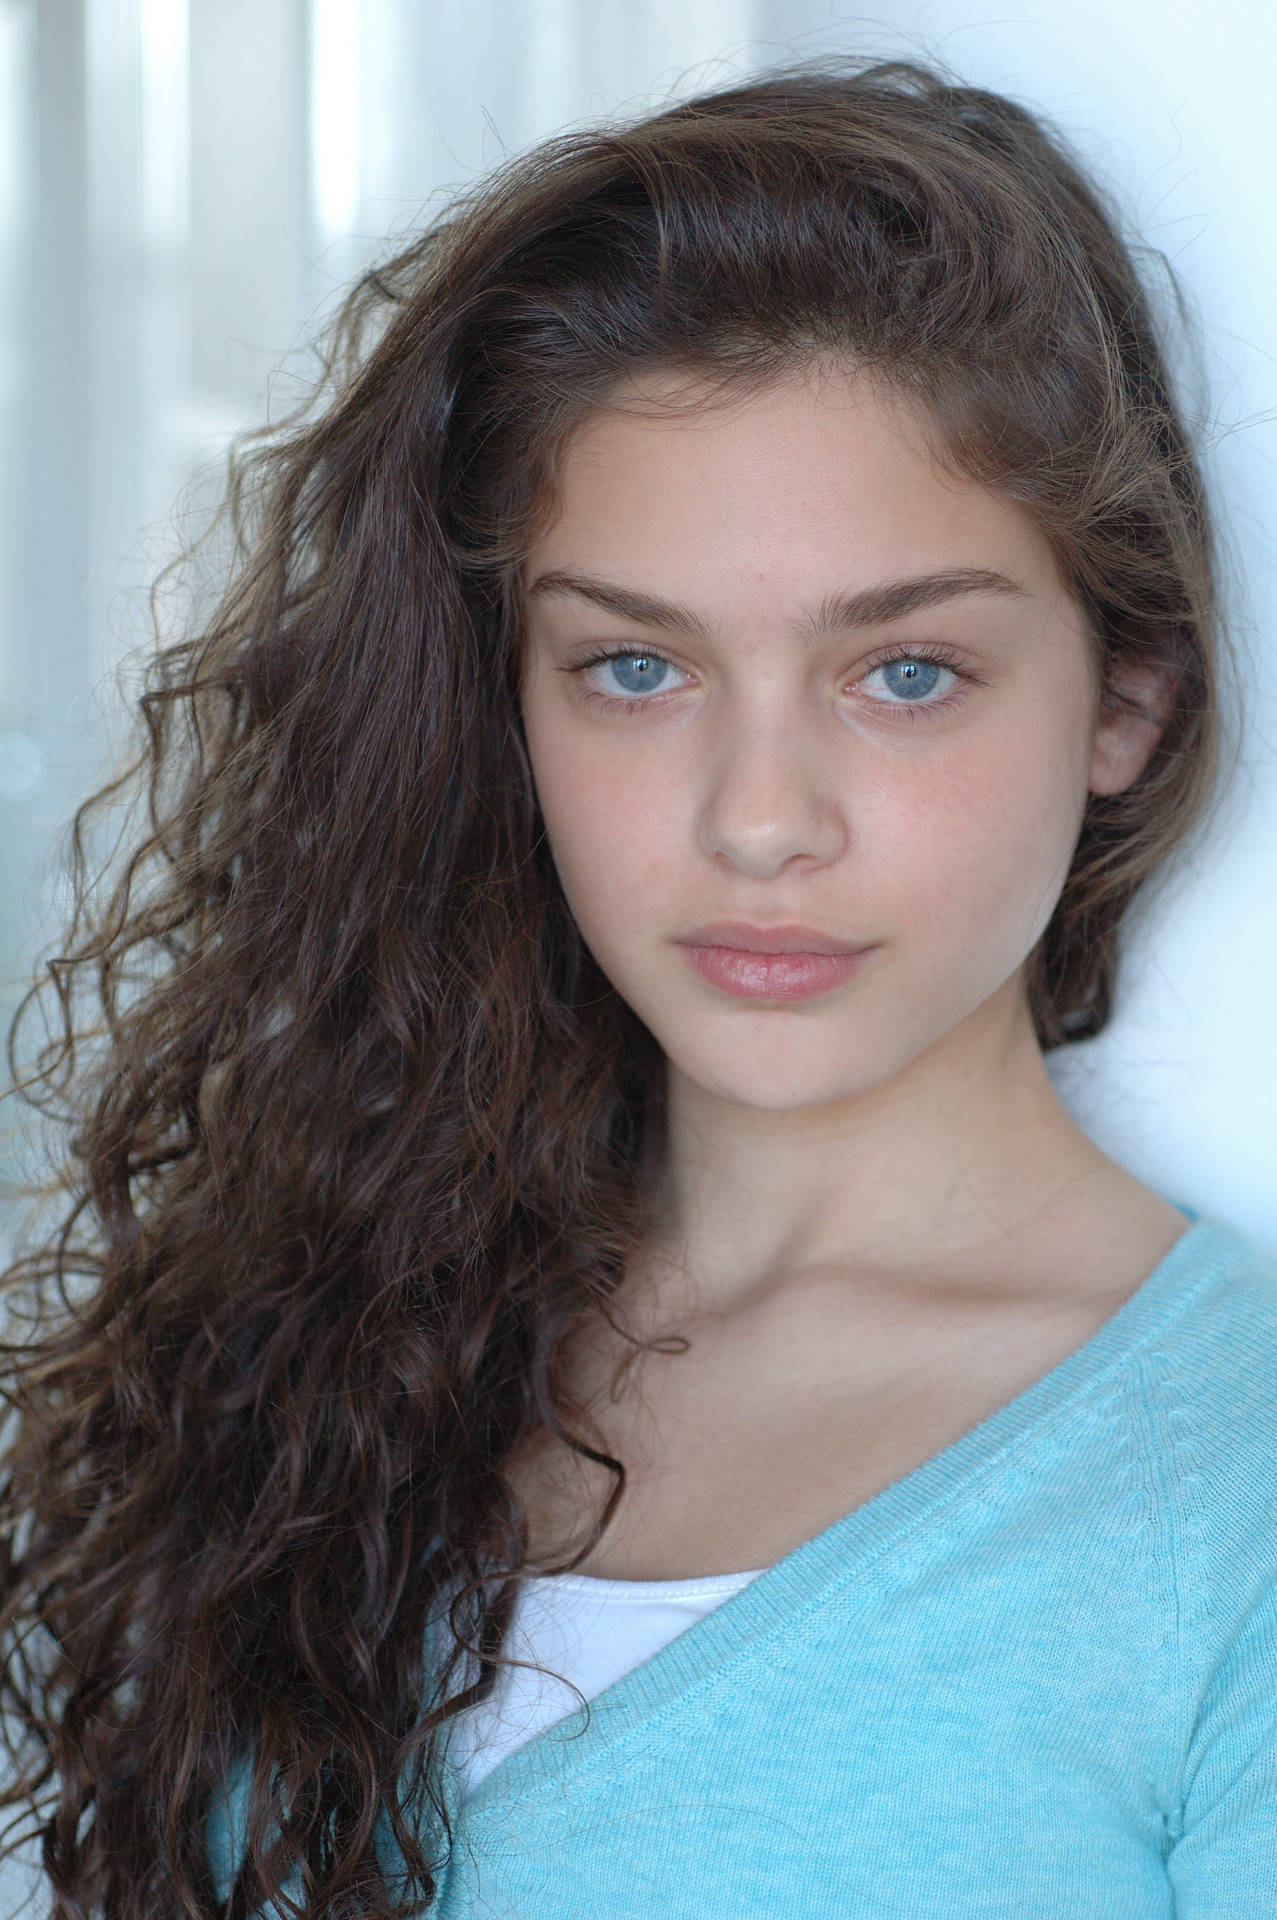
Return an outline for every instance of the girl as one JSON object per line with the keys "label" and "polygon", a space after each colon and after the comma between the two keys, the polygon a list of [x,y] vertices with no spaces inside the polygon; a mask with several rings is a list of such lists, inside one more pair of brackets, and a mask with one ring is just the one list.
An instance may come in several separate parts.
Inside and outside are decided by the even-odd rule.
{"label": "girl", "polygon": [[215,1915],[779,1916],[1258,1920],[1277,1890],[1277,1276],[1235,1229],[1154,1192],[1099,1152],[1058,1103],[1042,1057],[1105,1026],[1123,914],[1205,810],[1214,771],[1218,669],[1207,509],[1146,300],[1109,214],[1054,136],[1016,105],[913,65],[823,64],[693,100],[628,128],[566,135],[506,167],[349,297],[319,403],[235,472],[242,555],[214,617],[153,665],[137,762],[151,812],[111,890],[93,892],[77,827],[78,918],[52,971],[65,1027],[29,1084],[69,1120],[65,1225],[12,1273],[38,1323],[7,1349],[13,1420],[4,1490],[6,1698],[57,1920]]}

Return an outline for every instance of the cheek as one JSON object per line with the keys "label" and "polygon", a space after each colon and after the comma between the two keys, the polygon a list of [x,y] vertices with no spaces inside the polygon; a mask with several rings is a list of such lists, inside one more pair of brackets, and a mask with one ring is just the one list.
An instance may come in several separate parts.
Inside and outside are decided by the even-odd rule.
{"label": "cheek", "polygon": [[678,896],[668,877],[671,863],[677,856],[680,828],[673,814],[673,793],[644,773],[635,759],[565,739],[537,741],[531,729],[528,735],[536,788],[556,869],[570,908],[592,948],[613,938],[656,896],[668,902]]}
{"label": "cheek", "polygon": [[1068,871],[1085,801],[1085,769],[1058,740],[1026,740],[1008,745],[1004,736],[979,753],[908,770],[879,795],[880,846],[886,859],[879,870],[904,915],[924,937],[930,930],[951,951],[957,939],[974,948],[1006,950],[1016,965],[1046,926]]}

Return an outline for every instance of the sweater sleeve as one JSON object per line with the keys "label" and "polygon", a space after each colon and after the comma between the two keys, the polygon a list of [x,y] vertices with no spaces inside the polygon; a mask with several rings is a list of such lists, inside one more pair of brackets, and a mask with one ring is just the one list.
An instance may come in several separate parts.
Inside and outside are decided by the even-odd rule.
{"label": "sweater sleeve", "polygon": [[1187,1757],[1181,1832],[1166,1859],[1167,1872],[1175,1896],[1175,1920],[1252,1920],[1277,1911],[1277,1582],[1271,1583],[1261,1593],[1246,1622],[1215,1670],[1202,1702]]}

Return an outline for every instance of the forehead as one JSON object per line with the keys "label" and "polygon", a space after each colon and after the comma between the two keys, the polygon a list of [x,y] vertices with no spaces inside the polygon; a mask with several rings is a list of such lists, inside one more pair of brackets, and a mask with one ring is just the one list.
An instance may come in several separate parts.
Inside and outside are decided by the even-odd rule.
{"label": "forehead", "polygon": [[985,486],[955,474],[942,458],[934,425],[919,402],[866,371],[825,366],[798,369],[748,389],[711,388],[694,375],[665,371],[629,381],[584,418],[561,452],[552,512],[530,555],[532,569],[583,564],[626,581],[639,569],[647,586],[724,575],[809,599],[813,584],[833,587],[911,572],[981,565],[1013,573],[1036,592],[1053,594],[1062,586],[1053,550],[1028,511]]}

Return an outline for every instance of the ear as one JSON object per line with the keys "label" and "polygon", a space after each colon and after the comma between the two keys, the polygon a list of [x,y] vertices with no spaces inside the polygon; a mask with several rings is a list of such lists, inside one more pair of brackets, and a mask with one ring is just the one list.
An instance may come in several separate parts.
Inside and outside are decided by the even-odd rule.
{"label": "ear", "polygon": [[1174,705],[1174,682],[1169,670],[1152,664],[1124,662],[1110,667],[1108,686],[1098,709],[1088,790],[1093,794],[1112,797],[1130,788],[1144,770],[1164,730]]}

